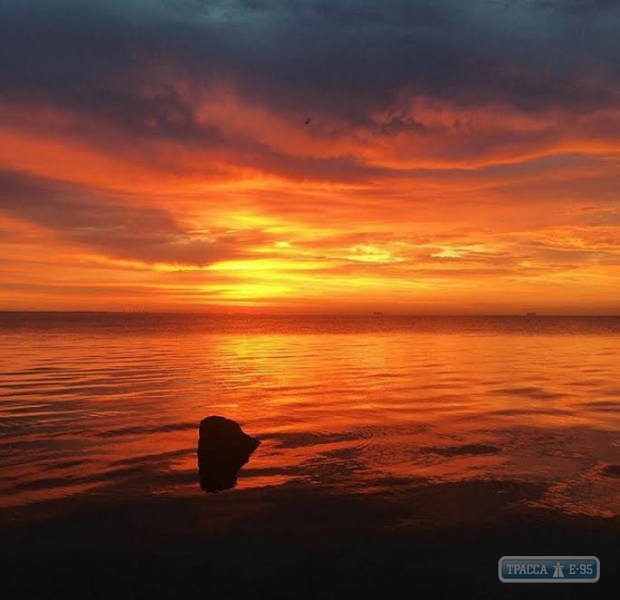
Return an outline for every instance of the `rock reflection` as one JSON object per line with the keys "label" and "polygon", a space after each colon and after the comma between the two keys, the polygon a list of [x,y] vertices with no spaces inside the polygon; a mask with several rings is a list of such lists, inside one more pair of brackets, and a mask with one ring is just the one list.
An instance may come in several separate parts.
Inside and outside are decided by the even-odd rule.
{"label": "rock reflection", "polygon": [[239,425],[235,421],[219,416],[209,416],[201,421],[198,446],[198,463],[201,488],[207,493],[218,492],[235,487],[239,471],[259,445],[260,441],[244,433]]}

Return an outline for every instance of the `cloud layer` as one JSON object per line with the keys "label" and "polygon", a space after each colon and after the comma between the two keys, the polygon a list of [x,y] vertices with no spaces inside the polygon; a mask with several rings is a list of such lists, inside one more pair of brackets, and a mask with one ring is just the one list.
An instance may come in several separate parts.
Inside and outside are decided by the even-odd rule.
{"label": "cloud layer", "polygon": [[620,232],[620,59],[616,42],[620,16],[620,3],[610,0],[418,1],[266,0],[124,0],[81,2],[77,0],[4,0],[0,9],[0,249],[5,259],[0,281],[7,289],[0,308],[97,307],[101,285],[108,285],[107,304],[148,301],[150,307],[251,307],[279,310],[364,310],[380,302],[397,311],[519,311],[533,297],[551,312],[616,312],[612,291],[619,280]]}

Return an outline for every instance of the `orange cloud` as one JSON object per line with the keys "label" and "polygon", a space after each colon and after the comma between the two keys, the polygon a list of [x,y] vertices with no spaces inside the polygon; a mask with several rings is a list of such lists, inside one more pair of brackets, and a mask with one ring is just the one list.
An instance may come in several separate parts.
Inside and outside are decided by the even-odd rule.
{"label": "orange cloud", "polygon": [[[310,124],[243,96],[232,86],[192,86],[175,83],[189,113],[165,112],[165,125],[153,118],[137,133],[110,119],[98,120],[76,111],[2,104],[3,118],[0,124],[0,170],[5,184],[0,196],[0,284],[6,292],[0,302],[2,309],[250,309],[290,311],[391,310],[401,312],[521,312],[535,304],[550,312],[608,312],[614,310],[614,289],[620,282],[620,215],[615,191],[620,173],[620,141],[609,131],[620,123],[620,112],[609,109],[578,116],[560,109],[529,114],[496,102],[474,107],[403,93],[387,108],[369,110],[367,122],[355,125],[331,114],[315,114]],[[141,90],[148,100],[154,93]]]}

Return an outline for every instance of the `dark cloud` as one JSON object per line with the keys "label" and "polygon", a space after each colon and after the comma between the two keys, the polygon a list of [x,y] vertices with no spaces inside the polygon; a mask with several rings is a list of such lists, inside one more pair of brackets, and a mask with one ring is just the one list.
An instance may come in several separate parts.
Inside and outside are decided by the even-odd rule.
{"label": "dark cloud", "polygon": [[[109,153],[182,175],[218,175],[229,166],[249,167],[297,179],[360,182],[417,175],[406,167],[424,159],[436,166],[529,156],[560,143],[570,119],[617,107],[619,100],[620,58],[616,46],[617,12],[607,10],[604,23],[596,15],[613,4],[608,1],[567,0],[567,4],[584,12],[577,25],[560,8],[560,2],[524,0],[504,4],[487,0],[464,3],[453,0],[316,0],[92,0],[51,0],[43,4],[30,0],[5,0],[0,6],[0,100],[29,107],[58,108],[75,115],[73,136]],[[173,141],[205,158],[189,164],[159,152],[152,140]],[[437,123],[406,104],[409,98],[430,99],[430,112],[453,107],[454,116]],[[489,106],[506,108],[506,120],[488,129],[483,114],[467,120],[467,113]],[[608,137],[617,125],[602,118],[577,131],[576,136]],[[278,117],[255,128],[241,126],[243,108],[260,108],[264,114]],[[217,112],[203,116],[201,106],[208,101],[239,103],[241,110],[229,109],[227,120]],[[288,140],[290,131],[283,131],[278,144],[265,133],[282,124],[304,130],[297,140]],[[512,114],[541,118],[536,127],[522,127],[509,121]],[[566,115],[561,125],[544,122],[549,113]],[[366,151],[383,147],[381,165]],[[398,145],[390,156],[391,143],[405,135],[411,143]],[[111,132],[119,132],[131,142],[122,144]],[[194,252],[193,242],[174,252]],[[313,124],[304,129],[303,122],[310,114]],[[348,138],[350,147],[337,145]],[[242,118],[253,120],[251,110]],[[54,128],[52,120],[41,127]]]}
{"label": "dark cloud", "polygon": [[[136,0],[124,4],[59,0],[42,5],[10,0],[3,5],[0,23],[0,76],[3,82],[1,96],[55,102],[118,120],[123,124],[139,128],[142,121],[158,122],[165,132],[190,135],[195,125],[187,101],[171,88],[146,98],[142,87],[174,78],[206,83],[231,77],[247,97],[257,99],[284,113],[305,115],[311,108],[320,113],[343,115],[352,123],[367,122],[369,107],[389,105],[401,90],[469,105],[496,100],[527,111],[558,107],[583,109],[614,105],[620,56],[614,50],[614,28],[601,28],[594,20],[582,19],[578,41],[560,18],[550,17],[546,5],[565,5],[584,11],[612,7],[610,0],[507,4],[505,9],[493,2],[478,0],[465,4],[448,0],[406,2],[402,0],[375,1],[243,0],[213,2],[194,0]],[[605,69],[605,77],[594,80],[581,69],[588,60]]]}
{"label": "dark cloud", "polygon": [[213,232],[196,232],[180,226],[165,209],[145,207],[122,203],[117,199],[96,194],[74,185],[62,184],[12,172],[0,171],[0,211],[20,220],[35,223],[57,233],[65,241],[83,246],[109,257],[147,263],[160,263],[193,266],[205,266],[221,260],[246,256],[246,248],[263,242],[266,235],[250,231],[246,232],[225,231]]}
{"label": "dark cloud", "polygon": [[534,0],[536,5],[563,12],[582,14],[590,12],[609,11],[620,7],[620,0]]}

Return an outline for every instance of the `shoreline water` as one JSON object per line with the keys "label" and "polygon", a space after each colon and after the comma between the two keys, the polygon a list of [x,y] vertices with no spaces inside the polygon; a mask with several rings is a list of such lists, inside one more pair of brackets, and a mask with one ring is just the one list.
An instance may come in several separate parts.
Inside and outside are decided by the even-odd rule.
{"label": "shoreline water", "polygon": [[[132,502],[91,498],[74,507],[36,520],[29,518],[0,524],[2,548],[7,576],[2,583],[10,598],[205,598],[334,598],[339,597],[372,598],[383,593],[421,595],[428,597],[535,598],[610,598],[620,587],[620,558],[616,552],[620,520],[568,515],[541,509],[512,509],[515,495],[536,495],[536,490],[519,490],[519,484],[499,486],[477,481],[469,489],[449,490],[430,485],[412,497],[412,519],[403,519],[399,509],[387,499],[360,494],[337,495],[319,486],[282,486],[272,489],[234,491],[197,498],[149,498]],[[601,579],[597,584],[560,586],[502,584],[497,577],[497,560],[506,555],[595,555],[601,560]],[[475,509],[474,519],[452,518],[456,514],[466,515]],[[414,518],[422,514],[435,514],[433,521]]]}

